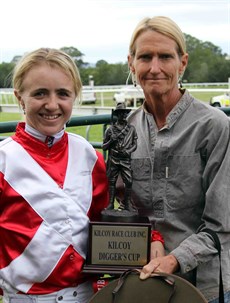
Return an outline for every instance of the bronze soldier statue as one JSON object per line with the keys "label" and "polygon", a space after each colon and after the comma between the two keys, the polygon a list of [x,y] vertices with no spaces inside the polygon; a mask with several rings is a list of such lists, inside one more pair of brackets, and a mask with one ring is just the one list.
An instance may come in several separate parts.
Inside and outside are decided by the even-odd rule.
{"label": "bronze soldier statue", "polygon": [[131,201],[132,181],[131,158],[131,153],[136,150],[137,144],[137,136],[136,131],[134,126],[128,124],[126,118],[128,114],[131,110],[126,108],[125,103],[118,103],[116,108],[113,112],[113,116],[117,116],[117,121],[113,124],[106,130],[105,135],[104,141],[102,146],[103,150],[108,150],[107,174],[109,181],[109,191],[110,201],[107,210],[111,210],[114,209],[114,204],[116,189],[116,184],[119,174],[123,180],[124,186],[124,199],[123,203],[119,205],[119,210],[126,210],[130,212],[134,212],[135,210],[132,205]]}

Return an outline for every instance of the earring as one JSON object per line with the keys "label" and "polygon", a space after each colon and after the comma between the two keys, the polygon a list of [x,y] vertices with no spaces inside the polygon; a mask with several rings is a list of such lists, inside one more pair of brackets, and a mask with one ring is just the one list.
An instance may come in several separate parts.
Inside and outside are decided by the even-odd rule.
{"label": "earring", "polygon": [[127,86],[131,75],[132,82],[135,88],[137,86],[137,82],[135,73],[134,73],[130,70],[126,81],[126,84]]}
{"label": "earring", "polygon": [[126,84],[127,86],[131,75],[131,71],[130,70],[128,76],[126,80]]}
{"label": "earring", "polygon": [[184,88],[183,87],[182,79],[183,75],[182,73],[179,77],[178,81],[180,89]]}
{"label": "earring", "polygon": [[132,77],[132,81],[135,88],[137,86],[137,82],[135,73],[132,72],[131,77]]}

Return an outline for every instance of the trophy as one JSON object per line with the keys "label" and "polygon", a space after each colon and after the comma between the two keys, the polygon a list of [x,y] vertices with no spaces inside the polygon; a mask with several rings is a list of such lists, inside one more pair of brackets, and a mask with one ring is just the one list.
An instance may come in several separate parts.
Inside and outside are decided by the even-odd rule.
{"label": "trophy", "polygon": [[[126,108],[125,103],[118,103],[115,110],[112,110],[112,123],[105,133],[105,137],[102,146],[103,150],[108,150],[108,158],[106,166],[109,183],[109,206],[101,212],[101,222],[90,222],[89,229],[89,243],[87,260],[83,270],[84,272],[97,273],[120,274],[127,269],[136,268],[141,268],[150,261],[150,250],[151,224],[147,218],[139,216],[138,212],[132,204],[131,193],[132,195],[132,184],[131,153],[137,148],[137,135],[134,125],[129,125],[126,119],[130,109]],[[123,194],[121,199],[115,199],[118,195],[116,186],[118,181],[123,184]]]}

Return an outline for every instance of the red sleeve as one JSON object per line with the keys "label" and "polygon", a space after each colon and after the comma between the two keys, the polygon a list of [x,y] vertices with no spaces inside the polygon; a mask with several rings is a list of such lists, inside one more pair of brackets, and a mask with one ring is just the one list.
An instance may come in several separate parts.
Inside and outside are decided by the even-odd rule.
{"label": "red sleeve", "polygon": [[98,158],[93,170],[92,174],[93,184],[93,193],[92,202],[88,215],[91,221],[96,221],[100,220],[100,215],[102,210],[107,207],[109,200],[108,184],[108,180],[106,174],[106,167],[103,155],[100,152],[96,151]]}
{"label": "red sleeve", "polygon": [[160,241],[164,246],[164,241],[163,237],[160,232],[156,231],[157,230],[152,230],[151,233],[151,242],[158,241]]}

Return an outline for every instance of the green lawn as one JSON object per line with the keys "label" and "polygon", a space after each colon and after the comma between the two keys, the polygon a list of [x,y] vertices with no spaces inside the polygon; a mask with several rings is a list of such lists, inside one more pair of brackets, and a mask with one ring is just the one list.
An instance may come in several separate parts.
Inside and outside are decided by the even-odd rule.
{"label": "green lawn", "polygon": [[10,113],[0,112],[0,122],[13,121],[15,121],[22,120],[22,115],[19,113]]}

